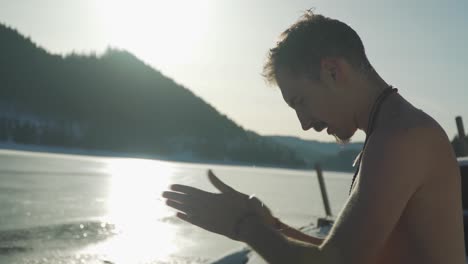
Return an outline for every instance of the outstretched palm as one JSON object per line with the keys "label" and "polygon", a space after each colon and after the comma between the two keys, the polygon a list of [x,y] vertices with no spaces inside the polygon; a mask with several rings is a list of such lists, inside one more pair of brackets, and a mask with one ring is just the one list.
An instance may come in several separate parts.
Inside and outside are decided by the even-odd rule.
{"label": "outstretched palm", "polygon": [[171,186],[171,191],[164,192],[162,196],[167,199],[167,205],[179,211],[176,216],[183,220],[212,232],[223,235],[236,240],[240,239],[235,229],[238,222],[243,216],[251,214],[260,217],[265,224],[272,225],[274,220],[269,209],[258,199],[254,197],[250,197],[237,191],[224,183],[209,170],[208,177],[210,181],[221,193],[211,193],[189,186],[176,184]]}

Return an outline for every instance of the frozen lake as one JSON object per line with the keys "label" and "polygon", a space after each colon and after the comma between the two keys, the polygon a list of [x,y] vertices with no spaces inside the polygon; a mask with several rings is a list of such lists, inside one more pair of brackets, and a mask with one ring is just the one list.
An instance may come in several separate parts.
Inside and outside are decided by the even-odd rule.
{"label": "frozen lake", "polygon": [[[244,193],[256,195],[283,221],[293,226],[301,226],[313,222],[324,213],[317,177],[314,171],[182,163],[162,161],[124,158],[110,158],[4,150],[0,150],[0,263],[146,263],[207,263],[226,253],[241,248],[242,244],[189,225],[176,219],[172,210],[165,206],[160,194],[172,183],[192,185],[208,191],[215,191],[206,178],[206,171],[209,167],[224,181]],[[325,181],[334,215],[338,214],[347,197],[352,175],[348,173],[324,172]]]}

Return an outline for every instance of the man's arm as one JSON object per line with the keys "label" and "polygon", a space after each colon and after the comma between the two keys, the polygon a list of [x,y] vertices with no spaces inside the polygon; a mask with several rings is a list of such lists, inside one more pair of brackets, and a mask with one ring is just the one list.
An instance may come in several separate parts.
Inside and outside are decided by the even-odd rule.
{"label": "man's arm", "polygon": [[176,215],[181,219],[215,233],[246,242],[253,248],[269,263],[322,264],[367,264],[374,263],[385,242],[395,227],[408,202],[423,183],[427,174],[428,164],[436,163],[437,152],[431,144],[437,139],[433,129],[423,128],[413,129],[397,128],[390,133],[376,130],[369,140],[362,161],[360,174],[356,181],[356,185],[326,240],[319,246],[288,240],[276,230],[271,222],[272,217],[270,211],[259,200],[240,193],[220,180],[210,171],[208,175],[211,182],[222,193],[209,193],[189,186],[179,185],[172,185],[172,191],[163,193],[163,197],[168,198],[167,204],[180,212]]}
{"label": "man's arm", "polygon": [[241,227],[241,240],[247,243],[269,263],[276,264],[295,263],[299,264],[304,263],[331,264],[337,264],[346,263],[339,259],[341,255],[330,250],[331,248],[324,249],[319,246],[307,243],[302,243],[298,241],[289,240],[272,227],[267,225],[258,217],[253,217],[245,221]]}
{"label": "man's arm", "polygon": [[361,264],[375,263],[376,258],[396,224],[411,197],[423,183],[428,162],[435,162],[431,159],[430,142],[431,132],[421,129],[403,130],[390,134],[382,133],[369,140],[369,144],[363,157],[360,175],[357,180],[355,188],[337,220],[327,239],[320,247],[296,243],[287,240],[277,232],[263,224],[255,218],[243,225],[243,231],[244,241],[254,248],[268,263],[285,263],[336,264],[340,263]]}

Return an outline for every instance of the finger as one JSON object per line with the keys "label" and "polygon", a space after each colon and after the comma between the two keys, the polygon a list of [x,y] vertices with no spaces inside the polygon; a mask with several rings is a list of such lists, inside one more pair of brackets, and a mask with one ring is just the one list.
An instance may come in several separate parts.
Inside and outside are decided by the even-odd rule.
{"label": "finger", "polygon": [[200,217],[188,214],[184,214],[179,212],[179,213],[176,214],[176,217],[186,222],[201,228],[208,231],[218,233],[210,228],[210,225]]}
{"label": "finger", "polygon": [[177,217],[182,220],[189,223],[197,226],[203,228],[200,222],[195,216],[178,212],[177,214],[176,212],[176,217]]}
{"label": "finger", "polygon": [[216,176],[214,174],[211,170],[208,170],[208,176],[210,181],[217,189],[223,193],[236,192],[235,189],[234,189],[223,182]]}
{"label": "finger", "polygon": [[177,212],[176,214],[176,218],[177,217],[180,219],[190,223],[190,219],[191,220],[189,215],[179,212]]}
{"label": "finger", "polygon": [[178,203],[174,201],[170,200],[167,200],[166,203],[166,205],[172,208],[182,212],[186,214],[193,214],[194,212],[194,211],[193,207],[188,205],[189,204],[183,203]]}
{"label": "finger", "polygon": [[196,223],[195,218],[197,218],[193,215],[185,214],[181,212],[177,212],[176,214],[176,218],[177,217],[180,219],[193,224],[195,221]]}
{"label": "finger", "polygon": [[208,196],[212,194],[210,193],[205,191],[189,186],[177,184],[174,184],[170,186],[170,189],[174,191],[191,195],[198,196]]}
{"label": "finger", "polygon": [[180,203],[184,203],[190,200],[190,196],[186,194],[182,193],[167,191],[166,191],[162,193],[162,197],[167,199],[175,201]]}

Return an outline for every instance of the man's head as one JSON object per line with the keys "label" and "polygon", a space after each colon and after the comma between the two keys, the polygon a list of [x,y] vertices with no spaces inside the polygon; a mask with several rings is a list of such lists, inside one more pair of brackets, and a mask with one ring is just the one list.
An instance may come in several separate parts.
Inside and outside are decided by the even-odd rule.
{"label": "man's head", "polygon": [[365,54],[364,46],[356,32],[350,27],[342,22],[307,11],[298,21],[281,34],[281,39],[274,48],[270,50],[263,74],[270,83],[276,83],[281,89],[284,99],[296,112],[304,130],[312,128],[318,131],[328,127],[327,132],[333,135],[340,141],[344,142],[350,139],[357,129],[353,115],[354,101],[353,88],[362,77],[371,75],[375,73]]}

